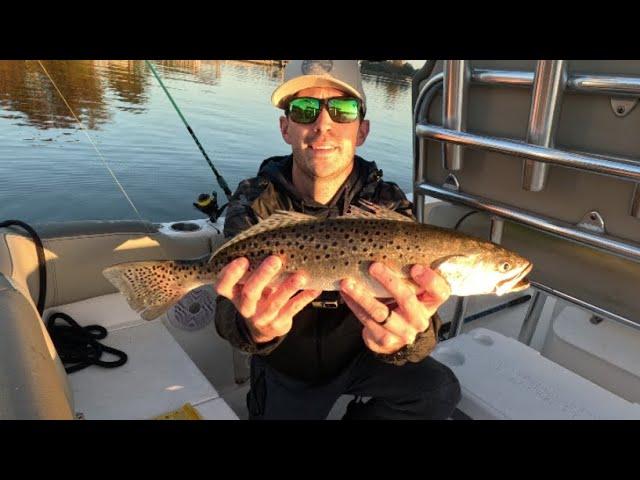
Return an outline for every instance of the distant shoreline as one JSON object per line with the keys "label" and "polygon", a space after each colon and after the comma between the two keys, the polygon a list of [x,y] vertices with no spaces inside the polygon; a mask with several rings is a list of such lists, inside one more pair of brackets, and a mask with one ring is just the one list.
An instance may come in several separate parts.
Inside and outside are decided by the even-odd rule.
{"label": "distant shoreline", "polygon": [[[364,74],[371,74],[401,80],[403,79],[410,80],[416,71],[412,65],[408,63],[399,63],[402,61],[379,61],[361,60],[361,72]],[[287,60],[242,60],[240,61],[258,65],[272,66],[283,68],[286,66]]]}
{"label": "distant shoreline", "polygon": [[400,63],[393,63],[390,61],[374,61],[362,60],[361,65],[361,72],[365,74],[373,74],[381,76],[384,76],[396,79],[403,79],[410,80],[413,76],[416,70],[408,63],[398,64]]}

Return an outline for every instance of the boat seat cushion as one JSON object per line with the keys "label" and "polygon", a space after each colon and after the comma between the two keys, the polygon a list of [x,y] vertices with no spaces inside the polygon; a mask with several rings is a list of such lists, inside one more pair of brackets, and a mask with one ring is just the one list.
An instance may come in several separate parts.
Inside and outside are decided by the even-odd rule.
{"label": "boat seat cushion", "polygon": [[[149,322],[143,320],[130,309],[121,294],[109,294],[45,310],[45,318],[54,311],[67,313],[81,325],[99,324],[107,328],[108,334],[100,343],[124,351],[128,356],[128,361],[120,367],[109,369],[93,366],[68,375],[75,401],[75,411],[83,414],[85,419],[150,419],[179,408],[186,403],[193,405],[206,419],[238,419],[235,414],[166,328],[160,319]],[[103,360],[114,359],[105,353]]]}
{"label": "boat seat cushion", "polygon": [[0,419],[73,419],[73,400],[66,373],[50,338],[32,302],[19,291],[15,287],[9,279],[0,274],[0,350],[2,357],[0,364]]}

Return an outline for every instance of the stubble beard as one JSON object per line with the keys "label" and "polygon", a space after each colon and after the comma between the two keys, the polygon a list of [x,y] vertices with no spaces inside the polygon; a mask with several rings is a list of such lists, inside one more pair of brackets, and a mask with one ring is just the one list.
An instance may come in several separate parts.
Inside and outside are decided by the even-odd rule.
{"label": "stubble beard", "polygon": [[[346,178],[353,167],[354,161],[354,155],[352,152],[350,160],[345,161],[342,155],[337,158],[321,158],[317,159],[309,158],[300,152],[297,154],[293,151],[293,161],[299,172],[306,177],[308,181],[330,182]],[[329,163],[333,162],[340,164],[339,168],[326,174],[318,173],[318,162]]]}
{"label": "stubble beard", "polygon": [[304,192],[322,203],[324,203],[330,199],[340,187],[349,175],[354,167],[353,156],[350,162],[345,163],[342,168],[327,175],[319,175],[316,170],[309,163],[307,159],[299,160],[294,151],[294,167],[293,176],[294,184]]}

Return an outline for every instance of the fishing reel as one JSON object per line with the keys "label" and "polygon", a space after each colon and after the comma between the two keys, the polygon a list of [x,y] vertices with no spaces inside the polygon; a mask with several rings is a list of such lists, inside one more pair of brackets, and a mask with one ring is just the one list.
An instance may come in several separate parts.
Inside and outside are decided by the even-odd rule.
{"label": "fishing reel", "polygon": [[225,204],[221,207],[218,207],[217,193],[214,190],[211,194],[203,193],[199,195],[197,201],[193,203],[194,207],[209,217],[210,221],[214,223],[218,220],[227,204]]}

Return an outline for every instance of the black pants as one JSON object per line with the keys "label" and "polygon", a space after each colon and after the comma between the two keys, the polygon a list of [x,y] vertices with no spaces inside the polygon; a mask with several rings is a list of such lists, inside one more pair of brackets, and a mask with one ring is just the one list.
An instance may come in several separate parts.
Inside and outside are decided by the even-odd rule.
{"label": "black pants", "polygon": [[349,394],[372,398],[366,403],[351,404],[343,419],[446,419],[450,417],[460,399],[461,394],[458,380],[449,368],[430,357],[418,363],[410,363],[400,366],[385,363],[379,360],[368,350],[358,356],[341,374],[327,384],[313,385],[290,378],[270,367],[260,355],[253,355],[251,362],[251,388],[247,396],[250,419],[325,419],[340,395]]}

